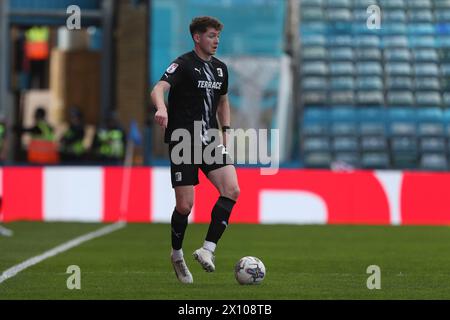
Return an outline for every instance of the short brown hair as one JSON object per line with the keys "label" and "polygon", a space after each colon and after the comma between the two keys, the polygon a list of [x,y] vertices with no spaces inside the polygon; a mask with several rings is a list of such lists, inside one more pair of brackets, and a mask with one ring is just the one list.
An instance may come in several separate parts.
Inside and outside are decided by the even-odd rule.
{"label": "short brown hair", "polygon": [[223,24],[217,19],[212,17],[206,16],[200,16],[202,17],[197,17],[193,19],[190,25],[190,31],[192,38],[195,33],[202,33],[206,32],[208,27],[214,28],[215,29],[221,32],[223,28]]}

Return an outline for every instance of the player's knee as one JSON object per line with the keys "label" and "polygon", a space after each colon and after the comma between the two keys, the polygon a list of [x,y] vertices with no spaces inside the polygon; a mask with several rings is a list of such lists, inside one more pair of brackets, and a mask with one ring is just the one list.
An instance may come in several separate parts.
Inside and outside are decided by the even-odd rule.
{"label": "player's knee", "polygon": [[191,211],[193,206],[193,202],[191,201],[182,201],[179,203],[177,203],[176,208],[179,213],[183,215],[188,215]]}
{"label": "player's knee", "polygon": [[240,189],[238,185],[236,185],[234,186],[228,187],[225,191],[224,197],[225,196],[235,201],[237,200],[240,194]]}

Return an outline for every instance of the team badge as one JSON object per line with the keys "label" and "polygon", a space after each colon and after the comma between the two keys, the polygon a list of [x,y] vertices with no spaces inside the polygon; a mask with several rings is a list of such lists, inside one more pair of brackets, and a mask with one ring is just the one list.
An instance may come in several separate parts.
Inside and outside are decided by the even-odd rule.
{"label": "team badge", "polygon": [[178,67],[179,65],[177,63],[173,63],[167,68],[166,72],[170,74],[174,73]]}
{"label": "team badge", "polygon": [[223,73],[222,68],[217,68],[217,72],[220,77],[223,77]]}

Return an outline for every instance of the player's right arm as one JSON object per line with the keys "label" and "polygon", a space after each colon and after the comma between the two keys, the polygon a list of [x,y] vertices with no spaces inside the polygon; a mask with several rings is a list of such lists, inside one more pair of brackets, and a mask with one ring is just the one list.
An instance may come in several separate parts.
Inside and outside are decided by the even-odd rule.
{"label": "player's right arm", "polygon": [[169,90],[171,86],[168,82],[164,81],[159,81],[152,90],[151,94],[152,104],[156,107],[157,111],[155,114],[155,120],[160,126],[165,128],[167,127],[168,119],[167,107],[166,107],[164,99],[165,92]]}
{"label": "player's right arm", "polygon": [[161,127],[167,128],[168,121],[168,117],[167,108],[165,104],[164,98],[165,92],[169,91],[171,87],[175,87],[181,80],[182,76],[183,60],[179,58],[174,61],[171,64],[166,70],[160,80],[155,86],[151,93],[151,96],[153,104],[156,107],[157,111],[155,115],[155,120]]}

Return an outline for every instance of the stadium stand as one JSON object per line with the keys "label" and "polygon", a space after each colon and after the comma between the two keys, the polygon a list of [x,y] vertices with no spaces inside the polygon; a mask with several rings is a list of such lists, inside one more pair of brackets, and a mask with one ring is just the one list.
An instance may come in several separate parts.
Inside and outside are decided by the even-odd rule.
{"label": "stadium stand", "polygon": [[[300,68],[300,135],[302,164],[306,167],[328,168],[335,162],[344,162],[356,168],[447,170],[449,166],[450,130],[450,13],[450,0],[302,0],[300,14],[301,59]],[[366,9],[371,5],[378,5],[382,12],[381,29],[369,29],[366,24],[369,15]]]}

